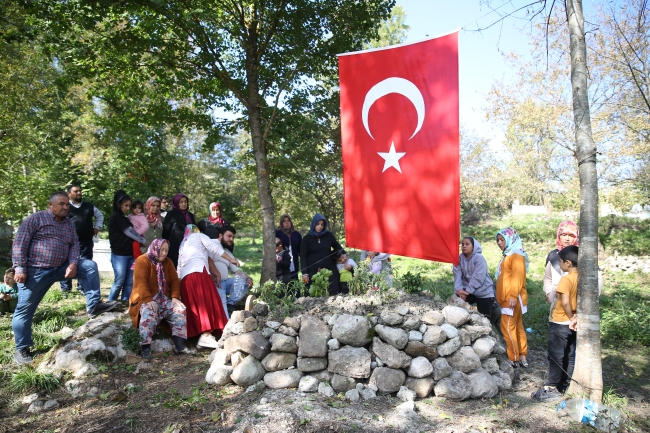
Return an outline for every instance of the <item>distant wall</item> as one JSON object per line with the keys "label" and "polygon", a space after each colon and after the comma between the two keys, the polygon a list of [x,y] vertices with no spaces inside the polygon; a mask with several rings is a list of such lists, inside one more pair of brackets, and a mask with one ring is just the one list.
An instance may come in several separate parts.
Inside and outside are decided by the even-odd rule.
{"label": "distant wall", "polygon": [[519,201],[515,201],[512,206],[512,215],[533,214],[547,214],[548,212],[545,206],[539,206],[519,205]]}

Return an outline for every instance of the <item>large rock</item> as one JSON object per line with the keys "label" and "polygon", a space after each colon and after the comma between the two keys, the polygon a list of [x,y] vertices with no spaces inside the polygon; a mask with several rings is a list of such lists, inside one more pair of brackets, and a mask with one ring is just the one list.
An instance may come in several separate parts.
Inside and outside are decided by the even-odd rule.
{"label": "large rock", "polygon": [[422,343],[428,346],[433,347],[444,342],[447,338],[446,334],[440,326],[434,325],[429,325],[426,332],[423,336]]}
{"label": "large rock", "polygon": [[215,365],[213,364],[210,368],[206,374],[206,382],[213,385],[222,386],[232,382],[231,376],[233,372],[233,366],[219,365],[220,364]]}
{"label": "large rock", "polygon": [[300,379],[299,386],[299,392],[317,392],[318,388],[319,380],[311,376],[304,376]]}
{"label": "large rock", "polygon": [[323,395],[327,397],[332,397],[336,394],[335,393],[332,387],[326,383],[322,382],[320,382],[318,386],[318,394]]}
{"label": "large rock", "polygon": [[499,366],[497,361],[496,358],[491,357],[484,360],[483,360],[481,364],[483,369],[487,371],[491,374],[495,373],[499,371]]}
{"label": "large rock", "polygon": [[[266,371],[261,363],[253,356],[247,356],[244,360],[235,367],[231,376],[232,380],[238,385],[243,387],[247,387],[262,379],[265,375]],[[243,334],[247,336],[251,334]]]}
{"label": "large rock", "polygon": [[372,340],[372,324],[363,316],[343,314],[339,316],[332,329],[332,337],[343,344],[356,347],[360,347],[364,346]]}
{"label": "large rock", "polygon": [[327,358],[310,358],[298,357],[297,362],[297,367],[299,371],[306,372],[313,372],[322,370],[327,368]]}
{"label": "large rock", "polygon": [[294,388],[298,387],[303,376],[301,372],[295,369],[286,370],[267,373],[264,377],[264,383],[267,387],[272,389],[285,388]]}
{"label": "large rock", "polygon": [[436,396],[458,401],[466,399],[470,397],[473,388],[469,377],[465,374],[459,371],[453,371],[450,375],[438,381],[434,387],[434,392]]}
{"label": "large rock", "polygon": [[423,378],[429,376],[433,373],[433,367],[430,361],[429,361],[424,357],[417,357],[412,360],[409,367],[407,372],[408,376],[415,378]]}
{"label": "large rock", "polygon": [[445,324],[440,325],[440,327],[446,335],[447,339],[451,339],[457,337],[458,337],[459,333],[457,328],[447,323],[443,323]]}
{"label": "large rock", "polygon": [[232,354],[231,355],[231,360],[230,362],[233,368],[237,366],[241,361],[248,356],[247,354],[241,351],[238,351]]}
{"label": "large rock", "polygon": [[296,355],[292,353],[278,352],[271,352],[262,360],[262,364],[267,372],[273,372],[289,368],[289,367],[293,366],[296,361]]}
{"label": "large rock", "polygon": [[447,341],[444,343],[437,346],[437,351],[439,356],[447,356],[455,352],[459,348],[461,347],[460,339],[457,337]]}
{"label": "large rock", "polygon": [[473,343],[472,347],[474,351],[482,360],[488,358],[492,351],[495,345],[495,341],[493,339],[486,337],[480,337]]}
{"label": "large rock", "polygon": [[405,353],[388,344],[383,343],[378,337],[373,338],[372,351],[375,355],[380,358],[383,363],[390,368],[407,368],[410,364],[412,358]]}
{"label": "large rock", "polygon": [[416,378],[408,377],[405,382],[404,385],[410,389],[415,392],[418,398],[425,398],[430,395],[435,383],[433,379],[429,377],[425,378]]}
{"label": "large rock", "polygon": [[512,386],[512,380],[510,376],[506,373],[502,371],[499,371],[493,374],[492,375],[492,376],[499,390],[507,390],[511,388]]}
{"label": "large rock", "polygon": [[487,335],[489,335],[492,330],[493,329],[489,326],[477,326],[469,325],[464,327],[465,330],[470,333],[471,340],[474,341],[482,336]]}
{"label": "large rock", "polygon": [[410,402],[414,401],[417,395],[414,391],[405,386],[401,386],[400,389],[397,394],[397,398],[405,402],[412,401]]}
{"label": "large rock", "polygon": [[401,370],[393,369],[385,367],[378,367],[373,371],[368,384],[375,385],[380,393],[393,393],[398,392],[400,388],[403,384],[406,378],[405,373]]}
{"label": "large rock", "polygon": [[461,328],[459,329],[458,330],[458,336],[460,340],[462,346],[467,346],[471,345],[472,342],[470,334],[466,329],[462,328]]}
{"label": "large rock", "polygon": [[433,370],[434,370],[433,377],[436,381],[440,380],[448,376],[452,373],[452,369],[445,358],[438,358],[432,362]]}
{"label": "large rock", "polygon": [[356,389],[351,389],[345,393],[345,399],[355,403],[359,401],[360,399],[360,394],[358,390]]}
{"label": "large rock", "polygon": [[323,357],[327,356],[327,342],[330,338],[330,332],[328,326],[320,319],[314,316],[308,315],[303,315],[301,319],[300,335],[298,355],[300,357]]}
{"label": "large rock", "polygon": [[299,335],[298,332],[294,329],[290,327],[283,325],[282,325],[278,328],[277,332],[288,336],[295,337]]}
{"label": "large rock", "polygon": [[380,318],[386,325],[391,326],[402,324],[404,320],[404,317],[398,313],[397,312],[385,310],[381,313]]}
{"label": "large rock", "polygon": [[227,365],[230,361],[231,355],[226,350],[222,349],[216,349],[211,352],[209,357],[209,361],[211,365]]}
{"label": "large rock", "polygon": [[470,398],[492,398],[498,393],[499,389],[497,384],[493,377],[485,370],[480,368],[468,374],[472,387]]}
{"label": "large rock", "polygon": [[445,322],[457,328],[458,327],[463,325],[469,321],[470,317],[470,313],[463,308],[455,306],[448,305],[442,309],[442,313],[445,319]]}
{"label": "large rock", "polygon": [[414,341],[409,341],[404,350],[409,356],[414,357],[422,356],[426,357],[430,361],[432,361],[438,357],[438,354],[436,348],[427,346],[422,343]]}
{"label": "large rock", "polygon": [[270,352],[271,346],[268,340],[264,337],[260,331],[254,331],[252,332],[231,337],[225,341],[224,348],[228,353],[232,354],[238,351],[241,351],[251,355],[258,360],[262,359]]}
{"label": "large rock", "polygon": [[248,333],[253,331],[257,329],[258,325],[257,320],[253,317],[249,317],[244,320],[243,325],[243,331],[244,333]]}
{"label": "large rock", "polygon": [[452,369],[467,373],[481,367],[481,360],[471,347],[467,346],[463,346],[452,355],[446,358],[448,362]]}
{"label": "large rock", "polygon": [[490,327],[491,325],[490,319],[483,315],[479,313],[471,313],[469,322],[471,325],[480,326],[485,326]]}
{"label": "large rock", "polygon": [[292,317],[285,317],[285,318],[282,323],[285,326],[293,328],[295,331],[299,331],[301,324],[300,326],[300,321],[298,318]]}
{"label": "large rock", "polygon": [[421,325],[421,322],[419,318],[415,316],[407,316],[403,324],[402,323],[402,328],[403,328],[410,331],[414,330],[418,330]]}
{"label": "large rock", "polygon": [[252,313],[250,311],[242,310],[237,310],[239,311],[234,311],[230,317],[229,322],[234,323],[244,322],[246,318],[248,318],[252,317]]}
{"label": "large rock", "polygon": [[438,326],[444,323],[445,319],[443,315],[440,312],[436,311],[430,311],[426,313],[421,317],[421,321],[425,324],[430,325],[436,325]]}
{"label": "large rock", "polygon": [[409,341],[414,341],[421,342],[423,339],[423,334],[418,331],[414,330],[410,330],[408,335]]}
{"label": "large rock", "polygon": [[383,341],[400,350],[404,348],[408,342],[408,336],[406,332],[402,329],[396,328],[380,325],[376,325],[375,328],[376,333]]}
{"label": "large rock", "polygon": [[355,378],[368,378],[370,375],[370,370],[371,354],[364,348],[360,348],[349,346],[345,346],[339,350],[328,353],[328,370],[333,373],[339,374]]}
{"label": "large rock", "polygon": [[352,378],[336,374],[335,374],[331,381],[331,385],[333,389],[337,392],[342,392],[344,393],[349,390],[355,389],[356,385],[356,381]]}
{"label": "large rock", "polygon": [[298,346],[296,343],[296,338],[279,333],[276,333],[271,336],[270,340],[271,344],[271,351],[275,352],[279,352],[298,353]]}

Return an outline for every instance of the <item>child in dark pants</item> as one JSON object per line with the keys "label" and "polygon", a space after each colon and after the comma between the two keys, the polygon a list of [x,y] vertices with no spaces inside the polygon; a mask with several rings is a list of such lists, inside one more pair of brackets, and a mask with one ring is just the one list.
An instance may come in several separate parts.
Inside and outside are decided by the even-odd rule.
{"label": "child in dark pants", "polygon": [[0,284],[0,315],[4,315],[6,313],[14,313],[18,300],[18,286],[14,279],[15,273],[14,268],[10,268],[5,271],[4,278],[4,284]]}
{"label": "child in dark pants", "polygon": [[337,258],[337,268],[339,272],[339,293],[344,294],[349,294],[349,289],[348,284],[353,278],[354,269],[357,265],[345,252],[341,251]]}
{"label": "child in dark pants", "polygon": [[276,237],[276,280],[285,284],[288,284],[291,278],[290,266],[291,264],[291,256],[288,250],[285,249],[281,240]]}
{"label": "child in dark pants", "polygon": [[578,254],[579,248],[575,246],[568,246],[559,251],[560,265],[563,272],[567,273],[559,282],[555,297],[551,302],[552,306],[549,317],[548,340],[548,354],[549,364],[547,377],[544,386],[531,395],[535,401],[545,402],[560,399],[569,386],[575,365],[576,336],[577,314],[576,316],[578,283]]}

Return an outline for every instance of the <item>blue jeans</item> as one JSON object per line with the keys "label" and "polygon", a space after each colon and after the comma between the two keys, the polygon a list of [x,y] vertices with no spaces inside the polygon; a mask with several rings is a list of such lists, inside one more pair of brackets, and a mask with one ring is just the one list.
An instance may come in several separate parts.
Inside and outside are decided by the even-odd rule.
{"label": "blue jeans", "polygon": [[[94,244],[92,239],[88,240],[79,240],[80,251],[80,255],[82,258],[92,260],[93,258],[93,248]],[[70,292],[72,289],[72,279],[67,279],[60,282],[60,287],[62,292]],[[82,286],[78,278],[77,289],[82,292],[84,291]]]}
{"label": "blue jeans", "polygon": [[[232,292],[234,285],[234,278],[230,278],[221,281],[221,287],[216,289],[218,292],[221,299],[226,316],[229,320],[229,314],[227,308],[228,300],[227,296]],[[232,304],[234,305],[234,301]]]}
{"label": "blue jeans", "polygon": [[[63,280],[68,266],[68,261],[58,267],[50,268],[26,267],[27,279],[25,283],[18,283],[18,303],[13,318],[12,323],[17,349],[27,348],[33,346],[32,333],[32,322],[33,316],[40,302],[54,282]],[[91,312],[100,300],[100,282],[97,266],[94,261],[81,258],[78,265],[77,274],[86,295],[87,311]]]}
{"label": "blue jeans", "polygon": [[132,291],[133,279],[133,271],[131,268],[134,262],[134,256],[119,256],[111,253],[111,262],[114,272],[114,281],[109,294],[108,301],[116,301],[121,291],[121,300],[128,300]]}

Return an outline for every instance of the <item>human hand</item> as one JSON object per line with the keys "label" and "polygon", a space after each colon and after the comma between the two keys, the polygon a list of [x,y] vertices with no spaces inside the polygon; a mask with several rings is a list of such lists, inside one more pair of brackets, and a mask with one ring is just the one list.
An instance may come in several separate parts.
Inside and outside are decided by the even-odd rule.
{"label": "human hand", "polygon": [[18,283],[25,283],[27,278],[27,274],[25,272],[21,272],[21,273],[16,272],[14,276],[14,280]]}
{"label": "human hand", "polygon": [[93,230],[94,236],[98,235],[99,230],[98,228],[94,228]]}
{"label": "human hand", "polygon": [[457,296],[458,296],[465,301],[466,301],[467,297],[469,294],[470,293],[464,290],[460,289],[461,290],[456,291]]}
{"label": "human hand", "polygon": [[246,280],[247,284],[249,289],[252,288],[253,284],[253,281],[251,277],[247,277]]}
{"label": "human hand", "polygon": [[508,301],[509,308],[514,309],[517,303],[517,300],[513,298],[509,298]]}
{"label": "human hand", "polygon": [[173,298],[172,301],[172,307],[176,307],[185,308],[184,304],[177,298]]}
{"label": "human hand", "polygon": [[212,278],[216,285],[216,287],[221,288],[220,282],[221,278],[219,274],[214,274],[213,273]]}
{"label": "human hand", "polygon": [[148,304],[157,315],[159,307],[156,301],[150,301]]}
{"label": "human hand", "polygon": [[550,293],[547,293],[546,296],[546,302],[549,303],[550,303]]}
{"label": "human hand", "polygon": [[77,273],[77,265],[75,264],[71,264],[66,268],[66,272],[64,276],[65,279],[70,279],[75,277]]}
{"label": "human hand", "polygon": [[574,314],[572,318],[570,320],[569,329],[575,331],[577,331],[577,315]]}

